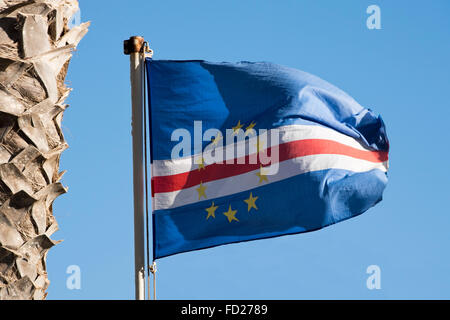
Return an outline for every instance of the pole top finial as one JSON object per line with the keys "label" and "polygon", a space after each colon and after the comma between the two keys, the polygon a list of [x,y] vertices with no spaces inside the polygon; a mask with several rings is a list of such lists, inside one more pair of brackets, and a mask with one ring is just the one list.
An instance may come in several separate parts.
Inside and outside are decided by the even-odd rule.
{"label": "pole top finial", "polygon": [[124,40],[124,53],[125,55],[129,55],[133,53],[136,53],[143,52],[143,49],[145,41],[143,37],[137,36],[133,36],[128,39],[129,40]]}

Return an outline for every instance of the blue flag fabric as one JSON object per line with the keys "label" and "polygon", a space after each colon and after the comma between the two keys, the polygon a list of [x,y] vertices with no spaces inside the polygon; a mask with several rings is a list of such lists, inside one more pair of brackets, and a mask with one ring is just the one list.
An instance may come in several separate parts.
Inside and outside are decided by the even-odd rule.
{"label": "blue flag fabric", "polygon": [[152,167],[153,247],[155,259],[179,253],[231,243],[313,231],[361,214],[381,200],[387,179],[389,145],[383,121],[370,110],[359,105],[353,98],[324,80],[304,72],[270,63],[215,63],[203,61],[168,61],[147,59]]}

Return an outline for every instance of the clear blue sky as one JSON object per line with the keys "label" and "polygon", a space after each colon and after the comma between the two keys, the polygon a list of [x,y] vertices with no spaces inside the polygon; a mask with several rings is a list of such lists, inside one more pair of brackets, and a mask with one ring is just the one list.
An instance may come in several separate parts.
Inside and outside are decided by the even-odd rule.
{"label": "clear blue sky", "polygon": [[[82,20],[93,22],[90,31],[81,43],[72,60],[67,81],[74,90],[68,102],[72,105],[65,114],[64,129],[70,148],[62,157],[61,170],[68,170],[63,181],[70,191],[55,202],[54,211],[61,229],[54,237],[65,241],[51,250],[48,257],[48,270],[51,283],[48,298],[53,299],[134,299],[134,283],[132,177],[130,121],[129,62],[122,52],[122,41],[133,35],[142,35],[149,41],[157,59],[203,59],[213,61],[268,61],[300,69],[315,74],[341,88],[363,105],[381,114],[386,123],[391,144],[389,182],[382,202],[363,215],[317,232],[231,245],[164,258],[158,261],[158,297],[162,299],[339,299],[450,298],[450,255],[449,165],[450,69],[450,4],[448,0],[418,1],[354,0],[236,1],[143,1],[104,1],[80,0]],[[70,265],[81,266],[82,290],[68,290],[66,268]],[[380,5],[382,30],[368,30],[366,8],[372,4]],[[368,290],[366,268],[373,263],[381,267],[381,290]]]}

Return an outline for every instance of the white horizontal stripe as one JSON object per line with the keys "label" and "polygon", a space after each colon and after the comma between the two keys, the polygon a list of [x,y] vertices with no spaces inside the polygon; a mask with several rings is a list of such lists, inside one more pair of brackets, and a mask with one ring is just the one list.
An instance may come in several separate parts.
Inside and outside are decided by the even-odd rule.
{"label": "white horizontal stripe", "polygon": [[[205,193],[208,199],[212,199],[229,195],[249,190],[265,184],[276,182],[285,179],[304,173],[315,171],[330,169],[340,169],[349,170],[355,172],[365,172],[376,168],[386,173],[388,163],[375,163],[342,155],[336,155],[320,154],[316,155],[305,156],[287,160],[280,163],[278,173],[267,176],[268,182],[259,183],[260,178],[256,175],[260,170],[253,171],[243,174],[209,182],[202,185],[206,187]],[[193,187],[171,192],[161,193],[156,193],[152,200],[154,210],[173,208],[194,203],[199,201],[199,195],[197,189],[199,185]],[[201,201],[206,200],[202,196]]]}
{"label": "white horizontal stripe", "polygon": [[[327,127],[306,125],[290,125],[272,129],[267,131],[267,139],[272,147],[281,144],[293,141],[316,139],[330,140],[361,150],[370,151],[355,139]],[[152,176],[165,176],[183,173],[198,169],[200,160],[200,154],[176,159],[160,160],[154,160],[152,166]],[[256,136],[236,143],[237,147],[248,145],[256,146],[258,137]],[[270,141],[270,137],[274,132],[274,130],[278,130],[280,139],[274,142]],[[226,146],[220,147],[215,148],[215,152],[224,153]],[[223,161],[236,158],[234,155],[230,157],[225,156]],[[245,148],[247,156],[249,148]]]}
{"label": "white horizontal stripe", "polygon": [[[272,129],[267,131],[267,135],[270,145],[268,147],[293,141],[313,139],[332,140],[359,150],[370,151],[355,139],[330,128],[319,126],[297,125],[290,125]],[[154,160],[152,166],[152,174],[154,177],[161,176],[165,176],[187,172],[198,169],[200,160],[200,154],[181,158],[164,160]],[[250,145],[255,146],[257,142],[258,137],[256,136],[236,143],[237,148],[243,145]],[[280,139],[274,142],[270,141],[270,138],[274,130],[278,130]],[[220,147],[219,145],[215,150],[215,152],[224,153],[226,146]],[[234,155],[230,157],[225,156],[223,161],[236,158]],[[249,148],[245,148],[247,156]]]}

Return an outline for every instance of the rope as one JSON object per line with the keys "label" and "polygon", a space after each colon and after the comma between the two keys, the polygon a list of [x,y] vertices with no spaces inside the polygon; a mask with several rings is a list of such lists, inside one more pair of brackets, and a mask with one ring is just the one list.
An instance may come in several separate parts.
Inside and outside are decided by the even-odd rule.
{"label": "rope", "polygon": [[[145,174],[144,172],[145,178],[145,207],[146,229],[146,245],[147,253],[146,251],[147,259],[147,266],[151,265],[150,264],[149,245],[149,225],[148,202],[148,161],[147,156],[148,152],[147,147],[147,97],[146,93],[145,64],[143,68],[143,82],[144,90],[143,88],[144,96],[144,109],[143,113],[144,123],[144,166]],[[150,268],[147,271],[147,299],[150,300]],[[146,59],[144,55],[142,55],[142,59]]]}
{"label": "rope", "polygon": [[[148,159],[147,157],[148,153],[147,146],[148,148],[147,135],[148,131],[147,124],[147,96],[146,91],[147,87],[146,82],[146,69],[144,64],[143,72],[144,98],[144,115],[143,113],[144,121],[144,154],[145,194],[145,205],[146,227],[146,240],[147,269],[147,299],[151,301],[150,288],[150,272],[153,276],[153,296],[156,301],[156,264],[155,260],[150,266],[150,246],[149,223],[149,202],[148,191],[149,187],[148,180]],[[148,42],[145,41],[142,54],[142,59],[145,59],[145,57],[152,57],[153,51],[149,47]]]}

